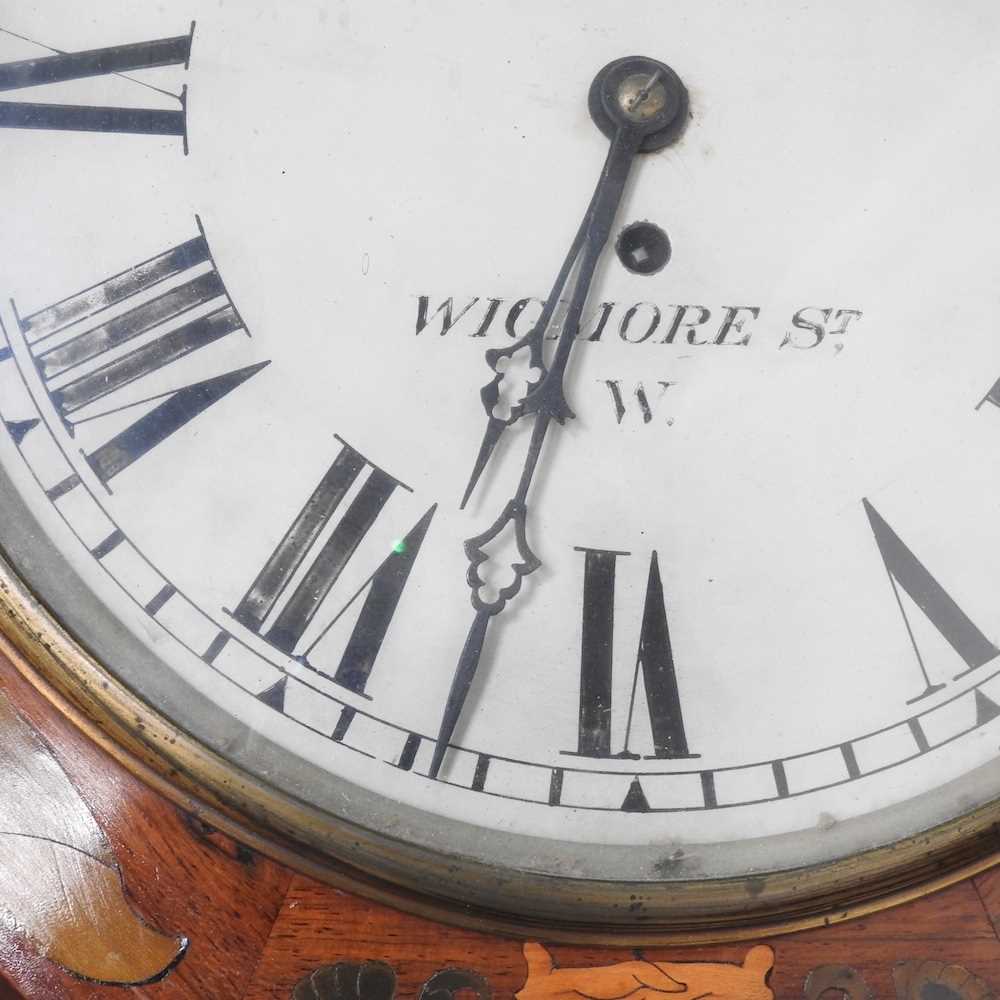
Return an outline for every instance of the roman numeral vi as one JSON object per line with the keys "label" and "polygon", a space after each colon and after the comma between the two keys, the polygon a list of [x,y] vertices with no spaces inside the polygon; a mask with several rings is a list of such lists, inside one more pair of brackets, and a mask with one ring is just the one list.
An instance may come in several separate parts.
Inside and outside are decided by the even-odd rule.
{"label": "roman numeral vi", "polygon": [[623,750],[613,752],[612,727],[612,700],[616,561],[629,553],[587,549],[578,549],[585,557],[579,722],[577,755],[595,758],[639,759],[630,748],[639,678],[642,674],[654,750],[652,759],[677,759],[701,756],[689,751],[676,675],[657,553],[651,555],[640,638],[636,659]]}

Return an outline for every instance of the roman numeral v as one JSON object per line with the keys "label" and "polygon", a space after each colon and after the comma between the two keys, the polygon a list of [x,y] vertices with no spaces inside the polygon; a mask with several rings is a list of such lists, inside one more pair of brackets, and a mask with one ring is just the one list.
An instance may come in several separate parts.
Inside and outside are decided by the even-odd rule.
{"label": "roman numeral v", "polygon": [[1000,651],[982,632],[867,499],[863,505],[873,533],[925,687],[922,693],[906,702],[911,705],[942,690],[946,684],[933,682],[899,591],[905,592],[965,663],[966,669],[954,677],[957,681],[1000,656]]}

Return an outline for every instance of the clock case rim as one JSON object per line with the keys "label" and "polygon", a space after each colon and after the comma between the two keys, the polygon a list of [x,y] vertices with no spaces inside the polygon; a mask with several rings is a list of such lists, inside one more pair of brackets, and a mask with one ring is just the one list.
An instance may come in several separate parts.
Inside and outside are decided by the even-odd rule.
{"label": "clock case rim", "polygon": [[[795,931],[863,915],[913,899],[1000,863],[1000,798],[903,840],[809,866],[731,878],[674,879],[658,882],[555,876],[523,865],[515,869],[405,841],[318,808],[253,775],[169,721],[106,669],[58,622],[13,566],[17,554],[0,549],[0,645],[18,669],[55,707],[128,768],[175,803],[288,866],[368,898],[425,917],[485,931],[557,941],[610,944],[695,943],[737,940]],[[0,488],[8,526],[35,520],[22,498],[0,477]],[[23,534],[22,563],[36,570],[53,544],[38,531]],[[477,828],[435,817],[440,825]]]}

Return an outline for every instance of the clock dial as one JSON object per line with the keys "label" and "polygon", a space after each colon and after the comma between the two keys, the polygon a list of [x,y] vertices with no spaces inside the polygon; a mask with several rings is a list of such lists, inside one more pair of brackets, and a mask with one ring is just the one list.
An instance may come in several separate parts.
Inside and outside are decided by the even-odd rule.
{"label": "clock dial", "polygon": [[[684,893],[684,921],[732,920],[748,906],[818,913],[831,906],[777,887],[784,871],[843,872],[851,859],[943,829],[979,830],[992,814],[1000,733],[997,476],[1000,347],[993,329],[1000,141],[987,127],[1000,17],[985,1],[950,9],[771,3],[743,13],[719,3],[641,4],[625,19],[598,4],[441,4],[400,13],[385,3],[244,3],[238,12],[198,1],[157,11],[102,1],[84,26],[57,0],[0,25],[0,183],[7,194],[0,237],[0,490],[6,514],[1,540],[11,571],[116,683],[195,744],[216,754],[266,801],[298,803],[281,832],[367,872],[434,895],[563,922],[670,923],[672,894]],[[709,885],[764,880],[745,902],[713,902]],[[873,874],[850,898],[886,892]]]}

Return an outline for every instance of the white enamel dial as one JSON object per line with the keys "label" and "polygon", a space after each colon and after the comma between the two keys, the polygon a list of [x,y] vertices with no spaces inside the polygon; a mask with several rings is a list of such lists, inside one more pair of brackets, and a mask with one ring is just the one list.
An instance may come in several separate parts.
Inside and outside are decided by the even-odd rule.
{"label": "white enamel dial", "polygon": [[[296,795],[350,819],[353,788],[393,809],[414,809],[448,842],[449,823],[553,842],[587,856],[610,845],[701,855],[696,879],[819,862],[912,835],[993,799],[1000,722],[999,342],[996,331],[1000,138],[992,126],[1000,16],[990,3],[653,3],[503,3],[273,2],[138,4],[100,0],[85,20],[51,0],[7,14],[0,28],[0,321],[0,474],[9,515],[0,539],[15,569],[108,669],[190,733],[266,781],[297,774]],[[537,326],[586,213],[606,161],[627,167],[619,202],[606,175],[610,238],[582,243],[600,255],[574,340],[571,277],[547,328]],[[538,370],[485,353],[519,347],[535,328],[548,377],[566,344],[561,384],[573,417],[549,425],[526,490],[518,494],[544,406],[504,424]],[[607,65],[637,55],[609,86],[612,125],[596,123],[589,91]],[[461,508],[490,413],[500,442]],[[662,120],[673,130],[659,150],[625,149]],[[617,862],[580,862],[590,876],[618,878]],[[482,590],[467,571],[480,537]],[[501,401],[480,398],[497,371]]]}

